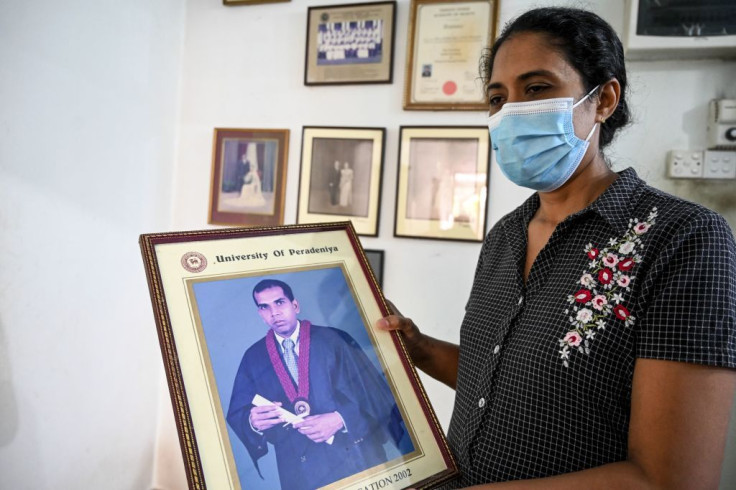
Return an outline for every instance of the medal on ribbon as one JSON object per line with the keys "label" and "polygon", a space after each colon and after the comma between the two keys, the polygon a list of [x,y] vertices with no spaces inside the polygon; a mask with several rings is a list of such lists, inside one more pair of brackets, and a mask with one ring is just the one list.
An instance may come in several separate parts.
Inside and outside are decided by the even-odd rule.
{"label": "medal on ribbon", "polygon": [[310,413],[310,407],[307,401],[303,399],[298,399],[294,404],[294,408],[296,415],[303,416],[308,416]]}
{"label": "medal on ribbon", "polygon": [[271,329],[266,336],[266,346],[272,366],[288,399],[293,404],[295,415],[304,416],[309,415],[311,408],[307,401],[309,396],[309,368],[310,336],[311,324],[307,321],[301,321],[298,343],[299,353],[297,362],[298,376],[299,382],[296,388],[293,380],[289,374],[285,365],[279,353],[274,332]]}

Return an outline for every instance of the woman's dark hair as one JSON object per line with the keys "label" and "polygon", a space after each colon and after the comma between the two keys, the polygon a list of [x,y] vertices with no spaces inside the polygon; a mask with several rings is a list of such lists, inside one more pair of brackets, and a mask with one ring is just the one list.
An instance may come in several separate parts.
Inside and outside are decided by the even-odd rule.
{"label": "woman's dark hair", "polygon": [[617,108],[600,127],[600,148],[607,146],[612,140],[617,130],[630,122],[630,114],[626,98],[627,78],[622,44],[612,27],[596,14],[581,9],[554,7],[530,10],[507,24],[487,54],[481,61],[481,71],[485,85],[489,83],[496,54],[503,43],[518,33],[527,32],[535,32],[545,35],[551,43],[581,75],[586,93],[598,85],[604,84],[613,78],[617,79],[621,87],[620,99]]}

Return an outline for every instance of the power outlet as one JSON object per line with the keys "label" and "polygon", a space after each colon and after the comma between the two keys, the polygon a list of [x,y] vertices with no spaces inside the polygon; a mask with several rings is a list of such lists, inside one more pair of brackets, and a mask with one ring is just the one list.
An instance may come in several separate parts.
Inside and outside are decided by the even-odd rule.
{"label": "power outlet", "polygon": [[680,179],[694,179],[703,177],[703,167],[704,151],[680,150],[672,150],[668,152],[667,163],[667,176],[671,178]]}
{"label": "power outlet", "polygon": [[704,156],[703,173],[703,177],[707,179],[736,179],[736,151],[726,151],[706,150]]}

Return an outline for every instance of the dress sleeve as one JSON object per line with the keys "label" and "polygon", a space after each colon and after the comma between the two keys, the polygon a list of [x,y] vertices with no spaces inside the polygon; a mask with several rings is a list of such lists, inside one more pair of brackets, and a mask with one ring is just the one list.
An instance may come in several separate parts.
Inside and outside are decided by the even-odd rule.
{"label": "dress sleeve", "polygon": [[733,235],[728,225],[720,215],[709,211],[703,211],[683,223],[657,253],[642,284],[642,299],[641,318],[636,321],[637,339],[636,353],[638,357],[686,362],[736,368],[736,248]]}

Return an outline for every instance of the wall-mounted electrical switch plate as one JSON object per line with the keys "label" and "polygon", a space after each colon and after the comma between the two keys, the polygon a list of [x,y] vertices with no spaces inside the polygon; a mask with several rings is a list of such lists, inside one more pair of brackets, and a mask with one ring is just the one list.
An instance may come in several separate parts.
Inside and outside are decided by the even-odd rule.
{"label": "wall-mounted electrical switch plate", "polygon": [[703,172],[703,177],[707,179],[736,179],[736,151],[726,151],[706,150],[704,155]]}
{"label": "wall-mounted electrical switch plate", "polygon": [[667,162],[667,176],[671,178],[684,179],[703,178],[703,165],[704,151],[695,150],[672,150],[668,153]]}

